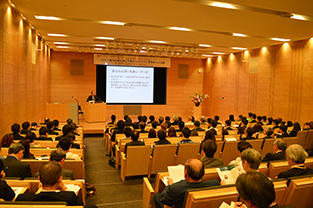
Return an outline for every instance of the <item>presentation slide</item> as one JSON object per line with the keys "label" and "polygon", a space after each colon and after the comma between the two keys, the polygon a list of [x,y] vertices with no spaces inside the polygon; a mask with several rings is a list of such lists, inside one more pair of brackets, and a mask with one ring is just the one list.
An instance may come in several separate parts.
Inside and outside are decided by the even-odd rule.
{"label": "presentation slide", "polygon": [[153,103],[153,99],[154,73],[154,67],[146,67],[112,66],[107,66],[106,75],[106,103]]}

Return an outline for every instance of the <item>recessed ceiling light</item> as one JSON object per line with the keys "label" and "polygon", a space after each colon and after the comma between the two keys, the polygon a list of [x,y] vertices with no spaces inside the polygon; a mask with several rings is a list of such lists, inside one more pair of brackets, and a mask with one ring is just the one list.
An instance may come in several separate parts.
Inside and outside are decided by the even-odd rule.
{"label": "recessed ceiling light", "polygon": [[208,55],[204,54],[201,56],[208,57],[212,57],[212,55]]}
{"label": "recessed ceiling light", "polygon": [[190,29],[181,27],[172,27],[169,29],[173,30],[186,31],[190,31]]}
{"label": "recessed ceiling light", "polygon": [[124,26],[125,24],[126,23],[114,21],[103,21],[102,24],[116,25]]}
{"label": "recessed ceiling light", "polygon": [[39,16],[35,15],[36,20],[37,19],[46,20],[59,20],[61,19],[53,16]]}
{"label": "recessed ceiling light", "polygon": [[272,40],[285,42],[288,41],[292,40],[290,39],[276,38],[272,38]]}
{"label": "recessed ceiling light", "polygon": [[240,50],[246,50],[248,48],[236,47],[232,47],[233,49]]}
{"label": "recessed ceiling light", "polygon": [[102,48],[94,48],[94,50],[102,50]]}
{"label": "recessed ceiling light", "polygon": [[200,47],[211,47],[211,45],[205,44],[199,44]]}
{"label": "recessed ceiling light", "polygon": [[306,20],[303,16],[295,14],[294,14],[289,18],[300,20]]}
{"label": "recessed ceiling light", "polygon": [[54,44],[67,44],[69,43],[63,42],[54,42]]}
{"label": "recessed ceiling light", "polygon": [[213,52],[213,54],[223,55],[225,53],[219,52]]}
{"label": "recessed ceiling light", "polygon": [[59,34],[47,33],[48,36],[54,36],[61,37],[65,37],[67,35],[63,34]]}
{"label": "recessed ceiling light", "polygon": [[246,35],[238,33],[233,33],[233,36],[240,37],[246,37]]}
{"label": "recessed ceiling light", "polygon": [[96,46],[101,47],[106,47],[106,45],[96,44]]}
{"label": "recessed ceiling light", "polygon": [[215,2],[209,5],[211,6],[223,8],[232,9],[237,9],[235,7],[230,4],[218,2]]}
{"label": "recessed ceiling light", "polygon": [[114,38],[106,37],[97,37],[97,39],[108,40],[114,40]]}
{"label": "recessed ceiling light", "polygon": [[67,46],[56,46],[56,48],[70,48]]}
{"label": "recessed ceiling light", "polygon": [[148,42],[155,43],[166,43],[164,41],[160,41],[152,40]]}

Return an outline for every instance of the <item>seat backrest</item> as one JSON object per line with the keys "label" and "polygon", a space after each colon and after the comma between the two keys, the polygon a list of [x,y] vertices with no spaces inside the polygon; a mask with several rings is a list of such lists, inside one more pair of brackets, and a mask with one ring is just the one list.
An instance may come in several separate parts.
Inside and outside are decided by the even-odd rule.
{"label": "seat backrest", "polygon": [[128,146],[127,149],[126,163],[125,172],[125,176],[144,175],[148,175],[149,164],[151,151],[151,147],[149,146]]}
{"label": "seat backrest", "polygon": [[275,200],[277,204],[282,205],[282,202],[284,197],[286,193],[287,187],[287,180],[279,180],[275,181],[275,180],[273,181],[275,192],[276,198]]}
{"label": "seat backrest", "polygon": [[305,145],[306,145],[305,149],[312,149],[313,147],[313,130],[309,130],[305,140]]}
{"label": "seat backrest", "polygon": [[263,139],[256,139],[252,140],[248,140],[247,142],[248,142],[252,145],[253,149],[258,150],[260,153],[261,151],[261,147],[264,141]]}
{"label": "seat backrest", "polygon": [[217,149],[214,155],[214,157],[219,158],[221,153],[221,152],[224,142],[220,141],[218,141],[216,142],[217,146]]}
{"label": "seat backrest", "polygon": [[280,172],[287,171],[289,169],[290,169],[287,161],[280,161],[278,162],[271,162],[269,166],[268,173],[267,171],[267,176],[271,178],[271,179],[275,179],[275,178]]}
{"label": "seat backrest", "polygon": [[177,159],[175,164],[185,164],[186,161],[191,158],[198,158],[199,151],[200,145],[200,143],[187,143],[183,144],[180,144],[178,148]]}
{"label": "seat backrest", "polygon": [[175,159],[175,154],[177,146],[178,145],[167,144],[165,145],[155,145],[153,150],[153,154],[151,168],[151,173],[149,174],[154,174],[158,171],[166,171],[168,166],[174,165]]}
{"label": "seat backrest", "polygon": [[299,140],[298,137],[285,137],[284,140],[286,141],[287,145],[287,147],[293,144],[299,144]]}
{"label": "seat backrest", "polygon": [[308,133],[308,131],[299,131],[297,134],[298,139],[298,143],[305,148],[304,143],[306,137]]}
{"label": "seat backrest", "polygon": [[237,158],[235,157],[238,157],[237,148],[238,141],[226,141],[224,144],[223,151],[222,149],[222,154],[220,156],[221,159],[223,160],[224,164],[228,164],[231,161]]}
{"label": "seat backrest", "polygon": [[272,152],[273,152],[273,142],[276,140],[274,139],[265,139],[262,150],[261,155],[262,153],[262,159],[267,153]]}

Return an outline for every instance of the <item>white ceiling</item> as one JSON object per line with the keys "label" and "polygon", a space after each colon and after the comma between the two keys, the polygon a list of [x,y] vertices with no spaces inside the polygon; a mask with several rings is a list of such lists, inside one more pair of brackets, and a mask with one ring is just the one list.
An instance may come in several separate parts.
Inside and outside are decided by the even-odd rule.
{"label": "white ceiling", "polygon": [[[260,48],[266,46],[282,44],[282,42],[271,40],[271,38],[282,38],[294,41],[306,39],[313,37],[313,0],[307,0],[253,0],[231,0],[223,1],[234,5],[237,9],[228,9],[209,6],[213,1],[199,0],[79,0],[11,0],[18,11],[26,17],[27,21],[33,25],[43,38],[55,51],[84,51],[93,52],[93,48],[99,48],[96,44],[105,45],[105,40],[94,40],[98,37],[114,37],[117,44],[115,48],[110,40],[109,46],[102,51],[109,53],[136,53],[139,48],[148,44],[151,48],[150,52],[153,56],[153,51],[162,56],[171,55],[167,51],[180,52],[181,56],[198,57],[193,55],[213,54],[213,52],[233,53],[242,51],[232,47],[238,47],[250,49]],[[297,20],[281,16],[283,13],[287,15],[291,13],[305,15],[308,21]],[[44,20],[37,20],[34,15],[53,16],[64,19],[58,21]],[[127,26],[105,25],[100,21],[116,21],[125,22]],[[150,43],[151,40],[166,41],[162,46],[175,46],[172,50]],[[53,42],[66,42],[69,48],[63,49],[57,48]],[[167,29],[174,26],[188,28],[193,31],[178,31]],[[50,37],[46,33],[66,34],[68,37]],[[234,37],[231,33],[240,33],[249,37]],[[207,44],[213,47],[199,47],[199,44]],[[140,53],[147,56],[147,48]],[[180,50],[185,51],[187,47],[189,52],[182,54]],[[121,42],[125,43],[124,47],[120,46]],[[127,49],[135,49],[130,51]]]}

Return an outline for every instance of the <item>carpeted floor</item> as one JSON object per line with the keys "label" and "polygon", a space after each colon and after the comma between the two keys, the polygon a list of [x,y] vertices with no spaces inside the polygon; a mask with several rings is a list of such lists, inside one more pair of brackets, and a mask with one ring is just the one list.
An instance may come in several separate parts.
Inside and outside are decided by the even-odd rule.
{"label": "carpeted floor", "polygon": [[84,141],[87,147],[85,150],[86,182],[91,184],[96,187],[96,194],[90,197],[86,197],[86,204],[96,204],[100,208],[142,208],[143,182],[142,177],[131,178],[122,182],[120,178],[120,170],[115,169],[108,164],[109,157],[107,155],[107,151],[103,143],[103,137],[99,135],[97,136],[87,136]]}

